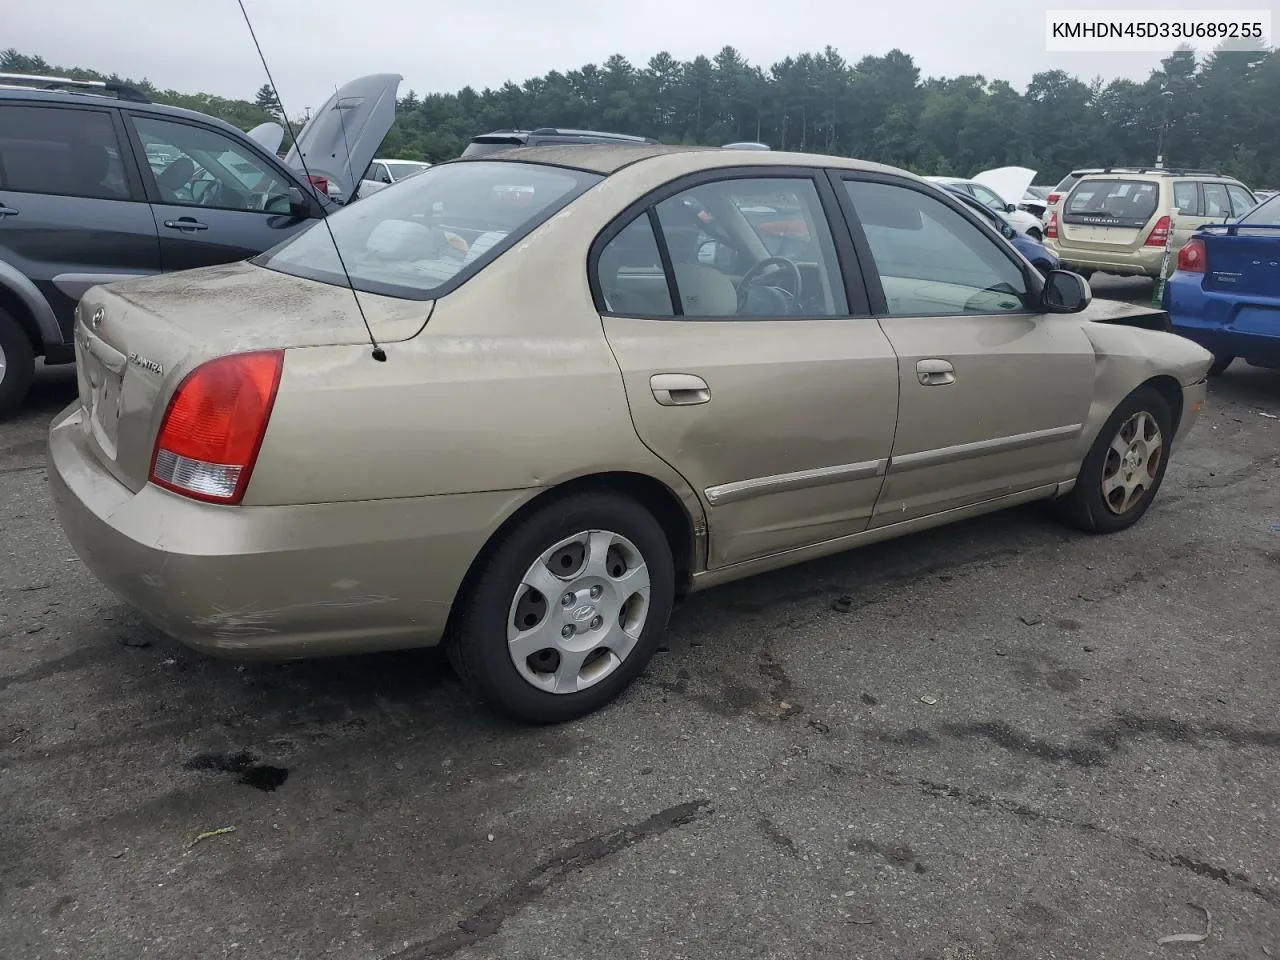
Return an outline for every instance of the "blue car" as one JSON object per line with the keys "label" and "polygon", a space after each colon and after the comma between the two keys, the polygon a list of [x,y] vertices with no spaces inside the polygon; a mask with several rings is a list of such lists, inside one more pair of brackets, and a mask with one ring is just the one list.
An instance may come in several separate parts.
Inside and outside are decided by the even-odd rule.
{"label": "blue car", "polygon": [[1060,269],[1060,260],[1055,253],[1027,235],[1019,231],[992,209],[958,188],[942,184],[943,188],[984,218],[990,224],[1043,274],[1051,270]]}
{"label": "blue car", "polygon": [[1209,372],[1212,377],[1221,374],[1237,357],[1256,367],[1280,369],[1280,194],[1264,201],[1233,223],[1208,225],[1200,228],[1179,251],[1175,270],[1164,288],[1163,303],[1176,333],[1202,345],[1214,354],[1215,360]]}

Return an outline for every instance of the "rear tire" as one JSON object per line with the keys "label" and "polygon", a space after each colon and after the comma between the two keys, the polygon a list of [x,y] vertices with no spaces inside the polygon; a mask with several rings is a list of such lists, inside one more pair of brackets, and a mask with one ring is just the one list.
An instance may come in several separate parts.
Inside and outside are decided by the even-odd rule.
{"label": "rear tire", "polygon": [[1053,504],[1061,520],[1082,531],[1097,534],[1115,533],[1132,526],[1145,514],[1159,489],[1167,466],[1173,432],[1171,411],[1167,402],[1157,389],[1144,385],[1134,391],[1119,404],[1103,426],[1083,463],[1072,491]]}
{"label": "rear tire", "polygon": [[643,670],[666,632],[674,598],[675,577],[671,548],[660,524],[644,507],[628,497],[608,492],[586,492],[550,502],[520,522],[485,554],[461,598],[445,646],[459,678],[491,708],[516,720],[536,724],[565,722],[597,710],[619,695]]}
{"label": "rear tire", "polygon": [[1208,371],[1208,377],[1217,377],[1224,373],[1235,359],[1235,356],[1220,356],[1215,354],[1213,362]]}
{"label": "rear tire", "polygon": [[0,308],[0,418],[4,418],[19,406],[25,398],[34,377],[35,359],[33,347],[25,331],[9,313]]}

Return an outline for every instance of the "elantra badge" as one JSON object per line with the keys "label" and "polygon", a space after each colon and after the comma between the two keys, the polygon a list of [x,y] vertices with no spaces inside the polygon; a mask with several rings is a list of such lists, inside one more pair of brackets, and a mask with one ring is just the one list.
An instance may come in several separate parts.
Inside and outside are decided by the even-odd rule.
{"label": "elantra badge", "polygon": [[163,376],[164,372],[164,367],[157,362],[144,357],[135,352],[131,352],[128,357],[129,362],[153,373],[159,376]]}

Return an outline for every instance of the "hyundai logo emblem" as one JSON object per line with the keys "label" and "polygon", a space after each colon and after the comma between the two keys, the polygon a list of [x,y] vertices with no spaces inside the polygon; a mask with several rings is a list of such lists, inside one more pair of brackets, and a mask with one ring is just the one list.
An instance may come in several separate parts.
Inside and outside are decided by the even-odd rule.
{"label": "hyundai logo emblem", "polygon": [[573,609],[572,614],[573,619],[578,622],[585,621],[594,615],[595,609],[593,605],[589,604],[581,604]]}
{"label": "hyundai logo emblem", "polygon": [[93,312],[90,322],[91,327],[96,330],[100,329],[102,323],[105,316],[105,308],[100,306]]}

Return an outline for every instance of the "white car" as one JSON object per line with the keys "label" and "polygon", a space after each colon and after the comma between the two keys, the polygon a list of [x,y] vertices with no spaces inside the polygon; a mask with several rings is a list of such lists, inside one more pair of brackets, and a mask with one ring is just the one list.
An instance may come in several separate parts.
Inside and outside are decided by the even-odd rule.
{"label": "white car", "polygon": [[1043,238],[1043,227],[1040,218],[1019,208],[1010,198],[1022,198],[1034,179],[1036,171],[1020,167],[1004,167],[978,173],[973,178],[943,177],[934,176],[925,178],[938,184],[958,187],[1001,215],[1018,230],[1038,242]]}
{"label": "white car", "polygon": [[358,196],[366,197],[383,189],[392,184],[429,168],[431,164],[426,162],[395,159],[373,159],[361,180]]}

